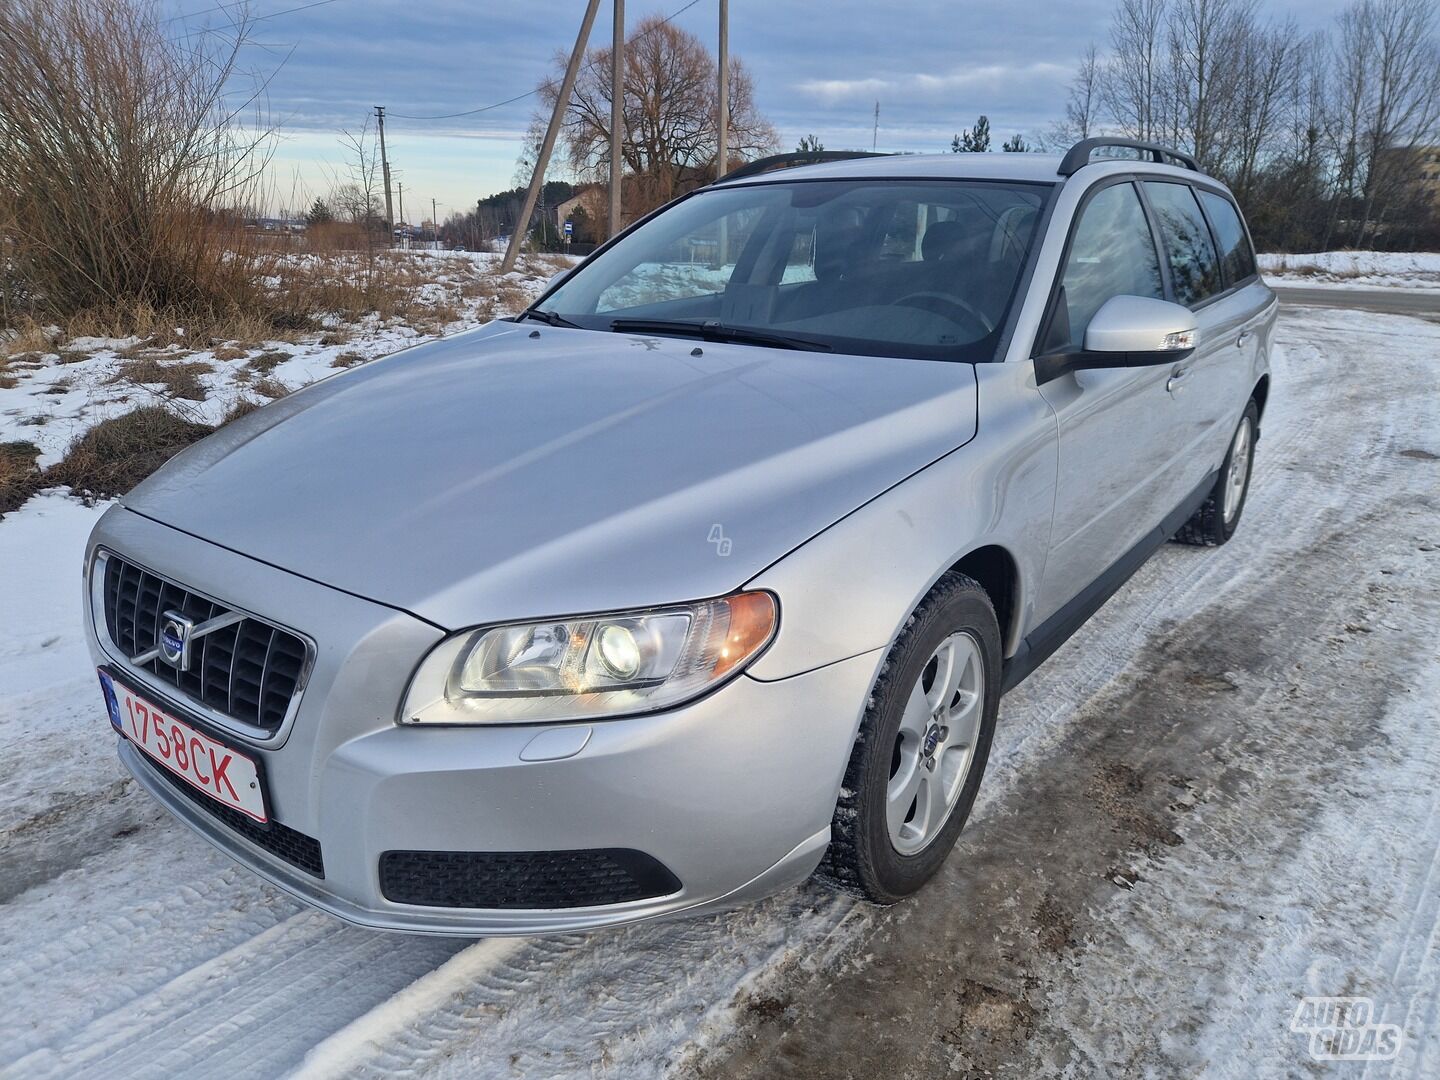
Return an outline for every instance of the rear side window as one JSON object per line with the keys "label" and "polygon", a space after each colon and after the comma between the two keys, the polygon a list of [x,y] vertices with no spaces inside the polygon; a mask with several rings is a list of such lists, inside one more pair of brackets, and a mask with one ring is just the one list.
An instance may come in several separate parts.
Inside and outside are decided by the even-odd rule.
{"label": "rear side window", "polygon": [[1255,274],[1256,268],[1254,254],[1236,208],[1227,198],[1209,191],[1201,190],[1199,196],[1213,228],[1220,250],[1220,257],[1227,285],[1233,285]]}
{"label": "rear side window", "polygon": [[1192,189],[1185,184],[1146,180],[1145,189],[1156,214],[1169,261],[1177,302],[1192,306],[1223,289],[1219,261],[1210,233]]}
{"label": "rear side window", "polygon": [[1047,351],[1081,346],[1090,320],[1106,301],[1121,294],[1163,299],[1164,293],[1160,267],[1152,233],[1134,186],[1128,182],[1103,188],[1086,203],[1075,230],[1061,280],[1062,289],[1046,340]]}

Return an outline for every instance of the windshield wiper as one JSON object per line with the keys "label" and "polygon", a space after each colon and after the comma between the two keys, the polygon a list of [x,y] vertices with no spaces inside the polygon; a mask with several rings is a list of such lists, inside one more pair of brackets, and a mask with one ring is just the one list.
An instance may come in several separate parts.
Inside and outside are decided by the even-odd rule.
{"label": "windshield wiper", "polygon": [[789,336],[750,328],[727,326],[713,320],[702,322],[632,318],[620,318],[610,324],[611,332],[646,334],[674,334],[701,338],[708,341],[757,345],[809,351],[833,351],[830,345],[809,339]]}
{"label": "windshield wiper", "polygon": [[524,319],[532,319],[554,327],[581,328],[579,325],[554,312],[537,309],[527,309],[517,317],[517,321]]}

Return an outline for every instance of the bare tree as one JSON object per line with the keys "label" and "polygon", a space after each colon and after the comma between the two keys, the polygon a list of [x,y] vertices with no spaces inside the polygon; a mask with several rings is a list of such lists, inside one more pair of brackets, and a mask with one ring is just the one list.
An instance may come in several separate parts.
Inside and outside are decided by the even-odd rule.
{"label": "bare tree", "polygon": [[1151,141],[1162,134],[1162,116],[1158,108],[1165,77],[1165,0],[1121,0],[1112,16],[1111,33],[1112,59],[1106,68],[1102,85],[1102,94],[1106,107],[1121,131],[1132,138]]}
{"label": "bare tree", "polygon": [[1359,0],[1340,15],[1336,62],[1340,90],[1335,131],[1342,193],[1356,199],[1351,242],[1358,246],[1367,243],[1388,209],[1409,184],[1415,148],[1434,138],[1440,123],[1440,50],[1435,39],[1437,12],[1430,0]]}
{"label": "bare tree", "polygon": [[1068,89],[1064,119],[1052,125],[1039,139],[1041,147],[1050,150],[1064,150],[1076,142],[1093,136],[1099,132],[1103,84],[1105,72],[1096,44],[1091,43],[1083,54],[1075,75]]}
{"label": "bare tree", "polygon": [[368,117],[359,132],[342,131],[340,142],[346,156],[346,178],[333,189],[331,203],[345,220],[361,226],[368,232],[383,230],[381,165],[375,132]]}
{"label": "bare tree", "polygon": [[1283,124],[1288,103],[1294,100],[1295,87],[1302,82],[1301,59],[1307,55],[1302,38],[1294,22],[1288,21],[1262,30],[1251,25],[1236,43],[1238,66],[1228,116],[1220,119],[1233,129],[1228,140],[1234,158],[1227,171],[1236,194],[1243,199],[1250,193],[1267,152],[1271,150]]}
{"label": "bare tree", "polygon": [[[697,37],[656,16],[639,22],[628,39],[625,52],[623,149],[627,188],[626,205],[639,214],[672,198],[713,172],[718,149],[717,62]],[[579,177],[599,181],[609,175],[612,67],[610,48],[591,49],[579,75],[565,119],[564,137],[570,165]],[[754,99],[753,83],[743,63],[733,55],[730,61],[728,108],[728,153],[739,161],[774,149],[779,143],[774,129],[759,112]],[[545,110],[553,108],[559,80],[553,77],[540,87]]]}
{"label": "bare tree", "polygon": [[1254,0],[1174,0],[1168,27],[1175,101],[1174,138],[1185,143],[1204,167],[1217,169],[1232,151],[1231,140],[1235,134],[1233,115],[1247,51],[1246,44],[1254,37]]}

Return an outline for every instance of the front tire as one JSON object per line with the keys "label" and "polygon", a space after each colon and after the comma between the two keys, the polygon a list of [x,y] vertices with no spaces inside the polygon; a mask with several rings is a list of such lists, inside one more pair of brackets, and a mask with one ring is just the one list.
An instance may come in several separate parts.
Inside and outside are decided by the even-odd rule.
{"label": "front tire", "polygon": [[1248,402],[1213,487],[1202,505],[1173,537],[1177,542],[1199,546],[1221,546],[1230,539],[1238,526],[1248,493],[1260,417],[1254,399]]}
{"label": "front tire", "polygon": [[860,897],[882,904],[894,903],[916,891],[939,870],[967,820],[986,766],[998,708],[1001,659],[1000,633],[993,606],[983,588],[970,577],[952,572],[944,576],[917,610],[894,646],[876,683],[859,730],[832,823],[832,839],[819,873]]}

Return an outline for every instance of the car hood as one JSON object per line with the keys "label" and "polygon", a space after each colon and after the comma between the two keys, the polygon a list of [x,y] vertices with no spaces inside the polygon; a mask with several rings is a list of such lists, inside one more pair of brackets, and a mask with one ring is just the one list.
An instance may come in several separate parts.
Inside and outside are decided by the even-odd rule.
{"label": "car hood", "polygon": [[181,454],[122,500],[128,508],[198,537],[334,587],[403,609],[450,630],[491,621],[667,604],[726,593],[880,492],[974,437],[977,378],[969,364],[825,354],[651,337],[496,323],[482,330],[421,346],[319,382],[232,424]]}

